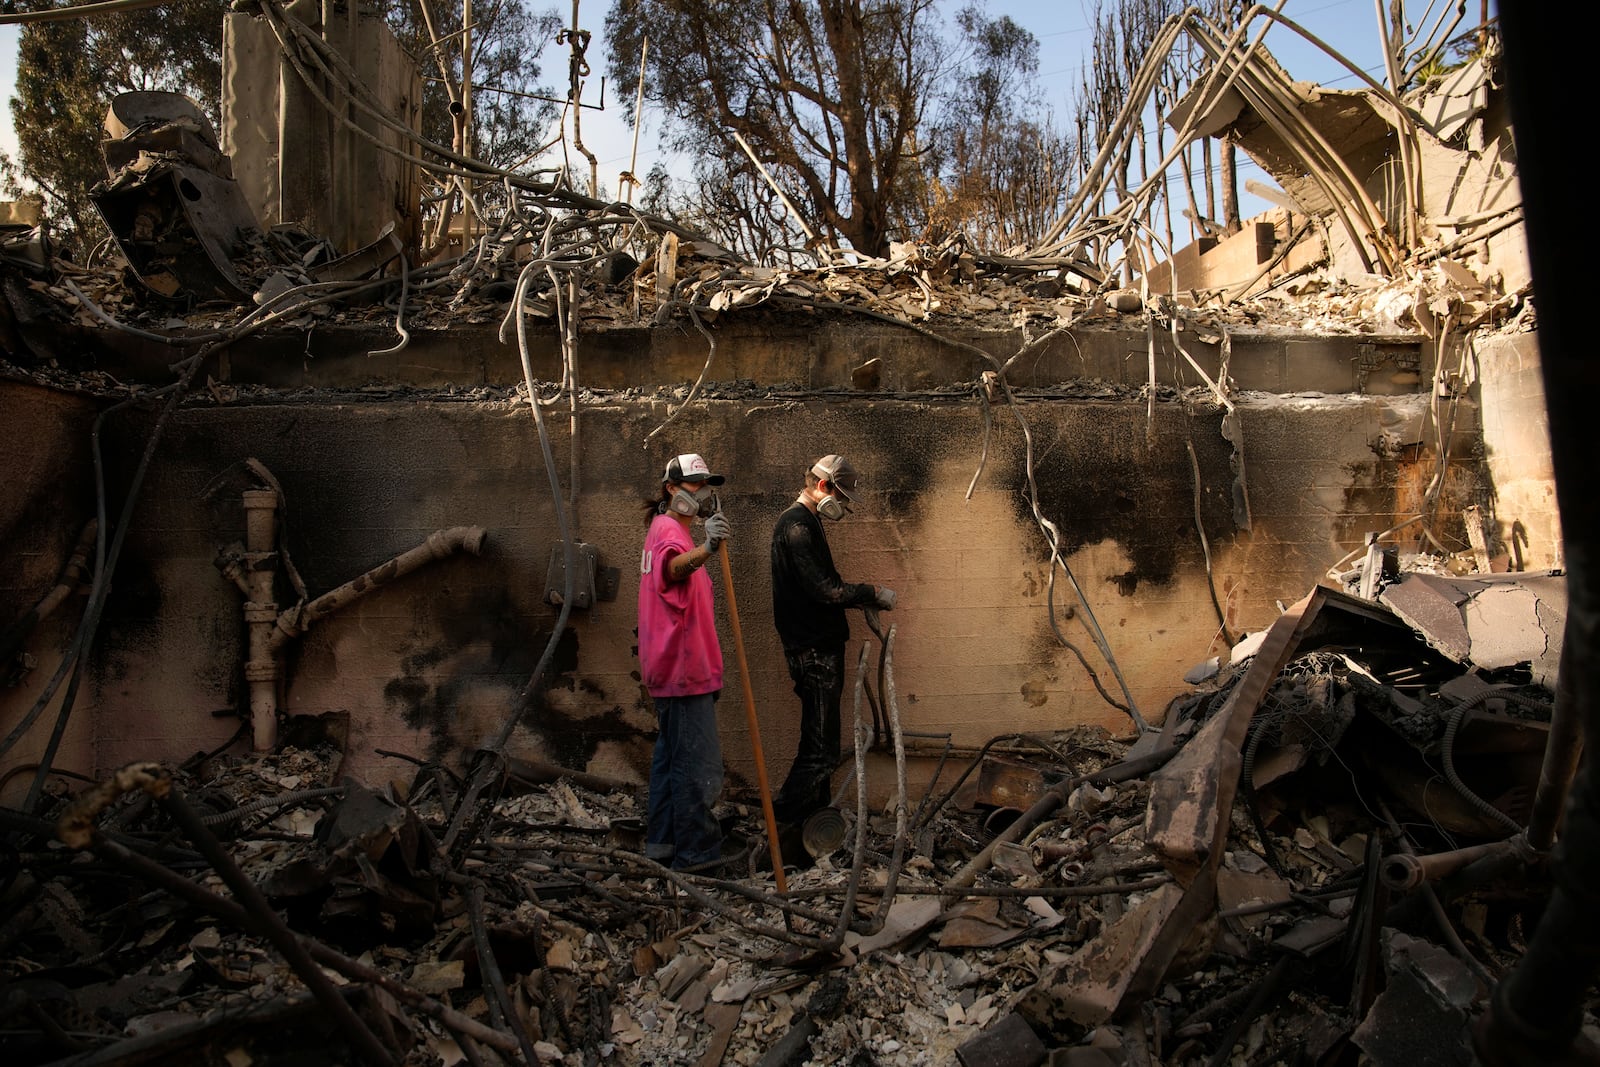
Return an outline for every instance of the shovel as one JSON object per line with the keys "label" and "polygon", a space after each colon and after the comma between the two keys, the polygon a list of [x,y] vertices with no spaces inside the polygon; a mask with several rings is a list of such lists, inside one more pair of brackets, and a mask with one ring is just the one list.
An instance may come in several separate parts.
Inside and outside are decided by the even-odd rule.
{"label": "shovel", "polygon": [[727,545],[724,541],[718,548],[730,620],[747,714],[749,728],[776,886],[780,894],[787,895],[786,879],[761,740],[758,721],[742,635]]}

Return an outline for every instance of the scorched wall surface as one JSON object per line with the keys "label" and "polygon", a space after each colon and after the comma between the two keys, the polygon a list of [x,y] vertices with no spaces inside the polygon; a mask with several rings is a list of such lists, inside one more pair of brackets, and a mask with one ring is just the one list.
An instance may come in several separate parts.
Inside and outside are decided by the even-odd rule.
{"label": "scorched wall surface", "polygon": [[[770,772],[780,779],[794,750],[797,707],[771,624],[767,547],[772,522],[795,496],[808,463],[826,451],[848,454],[862,472],[862,505],[828,532],[844,577],[896,588],[895,676],[905,728],[976,746],[997,733],[1097,724],[1124,734],[1129,721],[1101,698],[1078,660],[1051,631],[1048,546],[1036,522],[1026,463],[1030,452],[1039,512],[1059,529],[1061,549],[1144,715],[1157,720],[1191,665],[1224,649],[1195,520],[1195,466],[1199,473],[1199,509],[1229,634],[1263,627],[1361,539],[1414,508],[1432,469],[1425,431],[1427,396],[1241,396],[1251,530],[1236,526],[1230,444],[1220,436],[1221,411],[1208,404],[1142,401],[1037,399],[993,409],[985,458],[985,415],[976,400],[778,399],[751,395],[696,404],[647,442],[671,409],[651,400],[589,398],[580,408],[576,464],[565,411],[549,413],[550,441],[574,530],[620,578],[618,597],[576,612],[557,648],[547,690],[512,735],[511,753],[641,782],[646,777],[655,719],[637,678],[634,599],[645,508],[667,456],[695,449],[726,473],[734,582]],[[344,402],[321,396],[281,402],[217,404],[202,398],[172,419],[136,512],[59,766],[91,775],[132,759],[178,760],[227,740],[245,703],[243,596],[215,565],[219,549],[242,538],[243,462],[258,459],[283,486],[285,547],[314,597],[450,526],[479,525],[489,532],[485,554],[441,560],[330,617],[289,648],[282,704],[295,722],[332,714],[347,738],[347,771],[377,783],[412,772],[384,749],[462,762],[495,733],[542,653],[558,610],[542,599],[558,527],[534,422],[525,403],[436,400]],[[38,405],[41,391],[0,383],[4,414],[36,410],[55,428],[18,443],[26,484],[8,504],[52,496],[47,542],[68,546],[95,505],[82,460],[90,412],[79,402]],[[721,705],[725,755],[734,784],[755,781],[720,574],[714,572],[729,674]],[[134,409],[108,417],[104,437],[113,510],[152,428],[153,413]],[[1071,585],[1056,571],[1055,622],[1120,700],[1118,683],[1093,643]],[[41,665],[25,686],[0,692],[5,722],[15,722],[72,631],[64,625],[39,632],[29,649]],[[7,587],[33,590],[51,566],[7,563]],[[37,758],[38,730],[8,755],[8,765]],[[857,615],[847,659],[852,673],[865,628]],[[1472,493],[1470,468],[1451,494]]]}

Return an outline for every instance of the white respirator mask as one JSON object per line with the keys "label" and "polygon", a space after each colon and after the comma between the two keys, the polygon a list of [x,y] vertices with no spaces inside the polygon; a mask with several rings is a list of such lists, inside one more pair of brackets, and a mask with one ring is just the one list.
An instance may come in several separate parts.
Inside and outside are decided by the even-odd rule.
{"label": "white respirator mask", "polygon": [[668,504],[669,510],[684,517],[708,516],[716,510],[717,499],[715,491],[705,484],[692,491],[685,486],[681,486],[675,490]]}
{"label": "white respirator mask", "polygon": [[818,514],[827,519],[834,521],[842,520],[849,512],[848,505],[837,494],[829,493],[816,501]]}
{"label": "white respirator mask", "polygon": [[819,459],[811,469],[811,474],[828,486],[828,492],[815,499],[817,514],[832,521],[839,521],[849,513],[852,500],[849,493],[857,484],[858,476],[853,466],[840,455],[830,454]]}

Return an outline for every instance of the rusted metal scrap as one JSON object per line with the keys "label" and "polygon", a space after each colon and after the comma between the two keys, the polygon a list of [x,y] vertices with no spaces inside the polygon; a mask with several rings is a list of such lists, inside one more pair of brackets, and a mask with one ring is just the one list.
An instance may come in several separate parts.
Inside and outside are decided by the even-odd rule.
{"label": "rusted metal scrap", "polygon": [[259,227],[232,175],[230,160],[220,149],[209,123],[194,102],[177,93],[137,92],[120,94],[111,104],[104,122],[107,139],[101,146],[110,178],[91,189],[90,197],[139,280],[155,294],[184,301],[243,301],[250,293],[234,262]]}

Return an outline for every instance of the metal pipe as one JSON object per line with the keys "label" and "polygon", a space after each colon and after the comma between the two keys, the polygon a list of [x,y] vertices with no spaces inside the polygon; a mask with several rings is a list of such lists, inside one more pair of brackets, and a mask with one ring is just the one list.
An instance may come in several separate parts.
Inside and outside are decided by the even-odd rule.
{"label": "metal pipe", "polygon": [[273,593],[281,556],[277,550],[279,493],[271,489],[255,489],[242,492],[246,530],[245,551],[235,565],[224,567],[224,572],[245,594],[243,609],[247,630],[247,656],[245,665],[254,751],[272,751],[278,740],[279,691],[283,680],[283,652],[291,641],[299,638],[319,621],[379,588],[429,563],[463,551],[480,556],[488,533],[481,527],[452,527],[434,532],[422,543],[313,600],[279,611]]}
{"label": "metal pipe", "polygon": [[991,864],[994,853],[1001,844],[1013,842],[1061,805],[1075,788],[1086,783],[1102,784],[1125,781],[1153,772],[1171,759],[1181,746],[1173,745],[1146,755],[1111,765],[1096,772],[1064,780],[1047,790],[1035,804],[1014,821],[976,856],[950,878],[947,884],[952,887],[970,887],[978,875]]}
{"label": "metal pipe", "polygon": [[254,751],[269,752],[277,743],[278,684],[280,677],[280,666],[274,641],[274,628],[279,618],[274,589],[278,559],[276,548],[278,494],[272,490],[256,489],[242,492],[246,532],[243,578],[246,599],[243,608],[247,632],[247,653],[245,667]]}
{"label": "metal pipe", "polygon": [[[1434,919],[1442,939],[1452,951],[1483,983],[1485,988],[1493,989],[1499,977],[1468,949],[1445,910],[1439,897],[1431,883],[1424,879],[1418,886],[1418,893]],[[1415,851],[1408,837],[1383,799],[1379,796],[1376,800],[1379,812],[1402,854],[1415,857]]]}
{"label": "metal pipe", "polygon": [[642,40],[640,66],[634,115],[634,125],[629,167],[627,173],[627,192],[625,203],[631,206],[634,187],[641,184],[635,176],[639,132],[642,126],[642,109],[648,48],[648,34]]}
{"label": "metal pipe", "polygon": [[1088,858],[1114,836],[1109,827],[1102,823],[1095,823],[1084,832],[1082,840],[1054,841],[1034,841],[1029,848],[1037,865],[1042,867],[1061,860],[1079,861]]}
{"label": "metal pipe", "polygon": [[274,635],[279,647],[291,636],[303,634],[322,619],[381,587],[430,563],[463,551],[476,556],[481,555],[488,534],[481,526],[443,528],[430,534],[424,542],[306,604],[295,616],[292,608],[278,624],[279,632],[288,636]]}
{"label": "metal pipe", "polygon": [[1419,855],[1402,852],[1386,857],[1380,866],[1380,878],[1389,888],[1397,890],[1410,890],[1453,874],[1477,861],[1519,856],[1525,864],[1537,858],[1519,834],[1508,839],[1430,855]]}
{"label": "metal pipe", "polygon": [[1024,815],[1023,809],[1012,807],[1001,807],[993,810],[982,820],[982,831],[991,838],[997,837]]}

